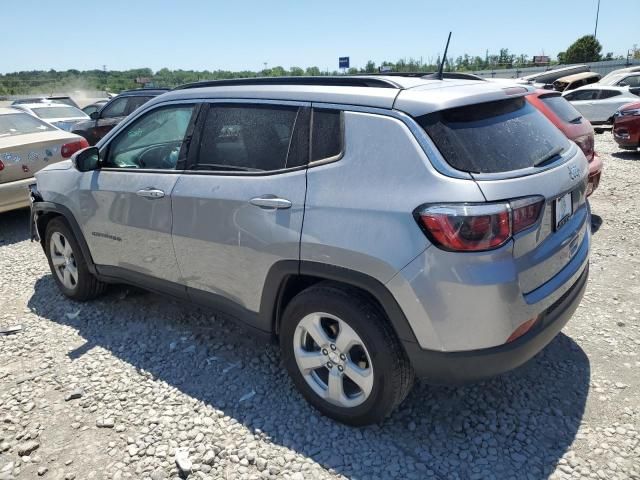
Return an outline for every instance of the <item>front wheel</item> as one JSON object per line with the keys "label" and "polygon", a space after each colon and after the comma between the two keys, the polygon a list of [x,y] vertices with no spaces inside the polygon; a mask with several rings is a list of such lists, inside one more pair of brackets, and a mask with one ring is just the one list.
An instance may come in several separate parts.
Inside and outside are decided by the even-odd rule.
{"label": "front wheel", "polygon": [[406,397],[413,383],[413,372],[406,355],[385,316],[371,300],[357,289],[329,283],[322,283],[301,292],[289,303],[283,315],[280,336],[280,343],[284,363],[294,383],[308,401],[323,414],[341,422],[357,426],[380,422]]}
{"label": "front wheel", "polygon": [[87,263],[77,242],[69,226],[60,216],[49,221],[46,229],[45,244],[45,250],[49,265],[55,281],[63,294],[72,299],[80,301],[88,300],[97,296],[105,290],[106,285],[99,280],[89,272]]}

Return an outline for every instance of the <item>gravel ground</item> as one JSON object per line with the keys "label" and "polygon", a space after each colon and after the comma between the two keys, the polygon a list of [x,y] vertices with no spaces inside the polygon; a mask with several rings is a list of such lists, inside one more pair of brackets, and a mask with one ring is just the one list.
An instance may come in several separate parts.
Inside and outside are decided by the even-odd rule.
{"label": "gravel ground", "polygon": [[640,153],[620,152],[608,132],[596,137],[596,146],[605,162],[603,183],[591,199],[595,228],[591,275],[585,299],[569,325],[543,352],[518,370],[478,385],[456,388],[433,387],[419,383],[401,407],[384,424],[355,430],[332,422],[311,409],[291,386],[274,346],[257,344],[232,322],[208,311],[123,287],[115,287],[102,299],[83,305],[67,300],[57,291],[39,245],[28,242],[27,213],[23,211],[0,215],[0,328],[21,324],[21,332],[0,338],[0,479],[164,479],[188,476],[177,467],[190,468],[189,479],[278,478],[430,478],[449,479],[530,478],[640,478],[640,320]]}

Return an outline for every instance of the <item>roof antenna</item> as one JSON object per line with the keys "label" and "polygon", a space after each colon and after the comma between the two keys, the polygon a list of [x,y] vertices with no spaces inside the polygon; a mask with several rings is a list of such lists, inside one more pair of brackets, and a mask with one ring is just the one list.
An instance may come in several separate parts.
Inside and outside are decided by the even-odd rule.
{"label": "roof antenna", "polygon": [[446,59],[447,54],[450,40],[452,32],[450,30],[448,37],[443,56],[439,69],[437,76],[438,79],[441,80],[443,79],[443,72],[444,66]]}

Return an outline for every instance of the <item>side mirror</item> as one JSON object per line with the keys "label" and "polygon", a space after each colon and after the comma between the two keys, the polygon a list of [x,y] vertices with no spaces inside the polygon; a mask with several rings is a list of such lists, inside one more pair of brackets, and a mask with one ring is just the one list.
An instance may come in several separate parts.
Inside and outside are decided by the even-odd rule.
{"label": "side mirror", "polygon": [[99,151],[97,147],[93,146],[84,149],[78,152],[72,156],[72,161],[76,169],[81,172],[85,172],[100,169],[100,164]]}
{"label": "side mirror", "polygon": [[99,115],[98,111],[94,111],[89,115],[90,117],[90,119],[95,120],[99,119]]}

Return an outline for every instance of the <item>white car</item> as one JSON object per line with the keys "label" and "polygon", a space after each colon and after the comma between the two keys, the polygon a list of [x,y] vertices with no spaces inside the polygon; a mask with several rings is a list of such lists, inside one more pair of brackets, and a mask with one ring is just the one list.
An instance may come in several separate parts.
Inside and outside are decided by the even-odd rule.
{"label": "white car", "polygon": [[12,105],[12,108],[24,111],[45,121],[60,129],[67,131],[71,131],[73,126],[79,122],[89,120],[90,117],[81,110],[73,106],[60,103],[37,103]]}
{"label": "white car", "polygon": [[618,77],[627,75],[631,73],[640,73],[640,65],[630,67],[614,70],[603,77],[599,83],[604,84],[611,85],[610,81],[611,81],[612,77]]}
{"label": "white car", "polygon": [[639,101],[640,97],[631,92],[629,87],[609,86],[603,86],[599,84],[592,84],[569,91],[562,95],[567,100],[588,120],[593,124],[612,123],[613,117],[618,108],[625,104]]}
{"label": "white car", "polygon": [[602,85],[621,86],[627,86],[631,88],[640,88],[640,72],[628,72],[609,76],[606,78],[601,79],[598,83]]}

